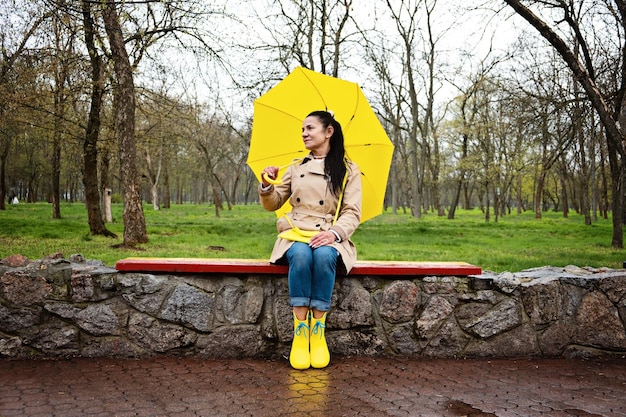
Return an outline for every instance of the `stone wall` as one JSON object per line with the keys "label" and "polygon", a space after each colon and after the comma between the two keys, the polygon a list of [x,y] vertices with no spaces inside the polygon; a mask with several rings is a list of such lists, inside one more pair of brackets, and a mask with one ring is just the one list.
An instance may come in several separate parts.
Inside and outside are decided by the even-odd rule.
{"label": "stone wall", "polygon": [[[66,259],[60,254],[30,262],[18,255],[0,261],[0,358],[84,356],[143,357],[158,355],[179,355],[216,358],[225,357],[277,358],[288,355],[292,330],[286,276],[166,275],[119,273],[97,261],[86,261],[79,254]],[[626,271],[620,270],[543,267],[518,273],[488,274],[471,277],[420,277],[412,279],[399,279],[392,277],[338,277],[327,332],[331,352],[335,355],[396,355],[416,357],[504,357],[534,356],[557,357],[626,355]]]}

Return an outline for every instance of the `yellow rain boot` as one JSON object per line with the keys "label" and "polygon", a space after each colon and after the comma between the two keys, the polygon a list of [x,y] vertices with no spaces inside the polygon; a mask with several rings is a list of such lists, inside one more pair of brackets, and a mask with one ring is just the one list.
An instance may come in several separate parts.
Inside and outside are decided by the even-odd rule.
{"label": "yellow rain boot", "polygon": [[291,366],[295,369],[303,370],[304,369],[308,369],[310,366],[309,339],[310,335],[310,328],[308,324],[308,317],[305,321],[298,320],[295,314],[293,315],[294,321],[294,335],[290,354],[289,358]]}
{"label": "yellow rain boot", "polygon": [[311,366],[315,368],[324,368],[330,363],[330,355],[327,344],[325,334],[327,312],[325,313],[321,318],[317,319],[311,315],[311,333],[310,348]]}

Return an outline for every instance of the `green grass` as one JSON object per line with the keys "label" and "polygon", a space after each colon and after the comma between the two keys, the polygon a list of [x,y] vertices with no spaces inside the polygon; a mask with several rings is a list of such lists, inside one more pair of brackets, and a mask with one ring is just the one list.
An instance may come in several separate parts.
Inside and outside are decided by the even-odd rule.
{"label": "green grass", "polygon": [[[465,261],[492,271],[516,271],[544,265],[561,266],[570,265],[619,268],[626,259],[625,251],[611,248],[612,227],[611,221],[602,219],[590,226],[585,226],[582,217],[574,214],[565,220],[560,213],[546,212],[541,220],[534,219],[534,213],[514,214],[486,223],[482,212],[458,210],[455,221],[429,214],[420,219],[415,219],[406,214],[393,215],[386,213],[361,225],[353,237],[361,260],[452,261]],[[118,259],[133,256],[239,258],[267,258],[273,247],[275,232],[275,214],[266,212],[258,205],[236,206],[231,210],[222,211],[219,218],[215,216],[214,207],[206,205],[174,205],[171,209],[155,211],[148,205],[144,209],[150,242],[135,249],[121,249],[112,247],[122,242],[122,205],[113,205],[114,222],[106,227],[118,235],[117,239],[89,235],[86,212],[83,204],[63,204],[61,208],[62,220],[51,220],[51,205],[43,203],[31,204],[8,205],[6,211],[0,211],[0,259],[12,254],[22,254],[34,260],[59,251],[66,256],[79,252],[88,259],[99,259],[112,267]]]}

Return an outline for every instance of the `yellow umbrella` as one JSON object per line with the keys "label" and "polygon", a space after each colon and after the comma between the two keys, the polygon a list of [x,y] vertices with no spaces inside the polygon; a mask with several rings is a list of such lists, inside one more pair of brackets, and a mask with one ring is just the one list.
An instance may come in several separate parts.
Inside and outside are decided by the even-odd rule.
{"label": "yellow umbrella", "polygon": [[[247,163],[260,181],[260,172],[267,166],[288,166],[296,159],[302,158],[308,154],[300,135],[304,118],[311,112],[317,110],[333,111],[335,118],[342,126],[347,157],[358,165],[362,173],[362,222],[377,216],[382,210],[389,170],[394,147],[360,88],[357,84],[299,67],[291,72],[288,76],[254,102],[254,116],[250,148]],[[276,214],[281,215],[291,207],[285,207]]]}

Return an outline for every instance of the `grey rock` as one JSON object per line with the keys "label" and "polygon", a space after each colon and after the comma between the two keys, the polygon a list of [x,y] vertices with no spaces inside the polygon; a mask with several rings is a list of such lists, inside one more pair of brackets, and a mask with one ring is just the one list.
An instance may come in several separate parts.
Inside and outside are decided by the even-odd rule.
{"label": "grey rock", "polygon": [[153,317],[138,313],[130,316],[128,327],[129,335],[135,343],[150,350],[161,353],[167,352],[176,349],[190,346],[195,343],[197,336],[183,327],[169,323],[164,323]]}
{"label": "grey rock", "polygon": [[66,356],[70,355],[73,356],[79,354],[79,333],[78,329],[58,320],[52,320],[45,325],[41,325],[33,327],[27,336],[22,337],[22,343],[44,353],[49,356],[53,357]]}
{"label": "grey rock", "polygon": [[404,324],[393,325],[389,327],[387,332],[391,347],[396,354],[412,356],[420,352],[421,348],[417,342],[413,329],[413,325],[410,323],[402,323]]}
{"label": "grey rock", "polygon": [[182,324],[186,326],[190,326],[200,331],[205,332],[211,330],[211,317],[213,313],[214,303],[214,297],[207,294],[196,288],[186,284],[181,284],[176,287],[169,298],[165,302],[164,307],[160,315],[162,319]]}
{"label": "grey rock", "polygon": [[256,323],[261,313],[263,305],[263,288],[256,286],[247,289],[240,285],[226,285],[220,292],[218,310],[222,313],[219,319],[222,322],[232,324]]}
{"label": "grey rock", "polygon": [[22,356],[21,354],[22,350],[22,342],[21,338],[8,336],[6,337],[0,336],[0,356],[10,357],[14,358]]}
{"label": "grey rock", "polygon": [[443,325],[439,328],[437,332],[424,341],[424,347],[422,351],[422,356],[433,357],[457,357],[464,354],[465,348],[472,338],[461,329],[452,314]]}
{"label": "grey rock", "polygon": [[586,294],[582,299],[576,315],[576,325],[575,340],[577,344],[610,350],[621,350],[626,349],[626,330],[619,316],[617,308],[601,293],[594,292]]}
{"label": "grey rock", "polygon": [[85,336],[82,345],[81,356],[91,358],[103,357],[126,358],[138,358],[150,356],[152,352],[148,349],[142,348],[123,337],[114,336],[100,337],[93,337]]}
{"label": "grey rock", "polygon": [[454,306],[444,297],[435,295],[436,296],[431,297],[419,318],[415,323],[416,333],[420,339],[430,339],[437,331],[447,320],[454,310]]}
{"label": "grey rock", "polygon": [[0,331],[10,333],[22,329],[31,327],[39,323],[39,319],[40,309],[36,309],[21,307],[10,309],[0,304]]}
{"label": "grey rock", "polygon": [[494,282],[497,288],[498,288],[505,293],[510,294],[521,285],[521,279],[517,277],[513,274],[509,272],[505,272],[498,277]]}
{"label": "grey rock", "polygon": [[91,274],[87,273],[77,272],[71,275],[71,296],[72,300],[78,302],[87,301],[93,298],[94,294],[94,285]]}
{"label": "grey rock", "polygon": [[108,305],[98,304],[91,304],[84,308],[74,307],[73,305],[62,303],[53,303],[51,304],[46,304],[44,308],[48,311],[57,315],[63,318],[71,320],[82,329],[93,335],[103,335],[114,334],[119,332],[120,323],[118,317]]}
{"label": "grey rock", "polygon": [[335,329],[349,329],[353,327],[368,326],[373,325],[371,294],[361,284],[359,280],[346,278],[337,285],[336,297],[334,297],[334,304],[332,310],[332,314],[329,314],[327,322],[328,326]]}
{"label": "grey rock", "polygon": [[524,324],[508,331],[499,333],[487,341],[482,339],[474,339],[469,342],[464,352],[465,356],[474,357],[495,357],[510,356],[514,357],[535,356],[540,353],[534,330],[529,324]]}
{"label": "grey rock", "polygon": [[395,281],[384,288],[380,303],[379,310],[380,316],[391,323],[396,323],[405,322],[413,318],[419,299],[419,287],[410,281]]}
{"label": "grey rock", "polygon": [[327,341],[331,355],[331,361],[333,355],[344,355],[342,356],[358,355],[373,356],[387,353],[389,347],[384,340],[380,338],[377,334],[368,332],[351,330],[352,331],[343,330],[341,331],[331,331],[327,333]]}
{"label": "grey rock", "polygon": [[52,294],[54,290],[54,286],[46,281],[44,277],[40,275],[34,275],[22,270],[8,271],[0,277],[0,295],[14,305],[23,306],[28,306],[43,302],[48,296]]}
{"label": "grey rock", "polygon": [[531,322],[536,326],[545,325],[559,320],[563,315],[564,296],[562,287],[559,281],[551,281],[543,285],[537,285],[524,288],[522,292],[521,297],[526,313],[530,318]]}
{"label": "grey rock", "polygon": [[521,309],[519,304],[513,300],[504,300],[484,314],[466,323],[464,329],[469,332],[476,335],[481,338],[485,339],[493,336],[517,326],[521,323]]}
{"label": "grey rock", "polygon": [[201,356],[206,356],[214,358],[231,358],[254,357],[267,357],[270,355],[269,351],[265,346],[266,344],[260,336],[258,326],[250,325],[240,325],[221,328],[207,336],[204,348],[200,353]]}

